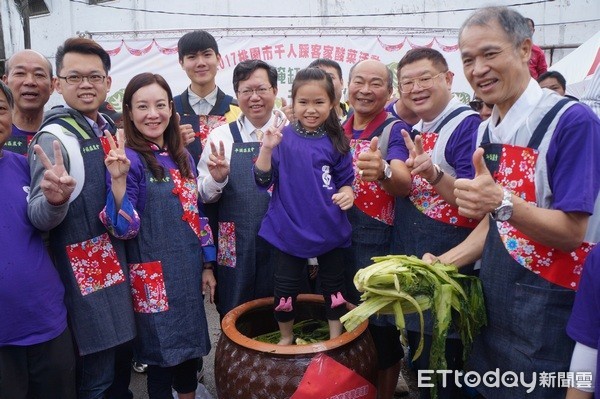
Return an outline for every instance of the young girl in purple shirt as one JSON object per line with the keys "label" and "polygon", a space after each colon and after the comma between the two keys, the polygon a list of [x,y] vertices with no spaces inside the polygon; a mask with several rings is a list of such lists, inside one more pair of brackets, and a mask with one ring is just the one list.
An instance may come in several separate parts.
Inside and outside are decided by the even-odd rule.
{"label": "young girl in purple shirt", "polygon": [[272,198],[258,234],[275,247],[275,290],[274,294],[275,316],[281,332],[280,345],[291,344],[293,339],[292,328],[295,316],[294,308],[300,288],[301,274],[307,258],[317,257],[331,339],[342,334],[342,325],[339,319],[345,312],[343,250],[351,244],[351,228],[345,211],[353,206],[354,197],[351,185],[353,180],[352,162],[348,140],[344,135],[334,109],[335,97],[333,83],[327,74],[316,68],[308,68],[298,72],[292,87],[293,112],[297,122],[286,126],[271,127],[265,134],[254,170],[257,185],[264,187],[273,187]]}

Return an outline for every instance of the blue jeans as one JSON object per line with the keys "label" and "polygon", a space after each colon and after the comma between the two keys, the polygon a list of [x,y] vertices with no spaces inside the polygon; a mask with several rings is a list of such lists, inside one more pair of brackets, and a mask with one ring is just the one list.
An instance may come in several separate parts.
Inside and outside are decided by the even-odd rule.
{"label": "blue jeans", "polygon": [[78,399],[102,399],[113,382],[115,371],[115,348],[112,348],[99,352],[78,357],[77,365],[77,387]]}

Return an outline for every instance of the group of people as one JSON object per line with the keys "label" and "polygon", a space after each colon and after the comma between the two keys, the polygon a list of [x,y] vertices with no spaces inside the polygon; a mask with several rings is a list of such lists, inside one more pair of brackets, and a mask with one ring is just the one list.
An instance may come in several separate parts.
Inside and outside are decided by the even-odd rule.
{"label": "group of people", "polygon": [[[214,84],[220,57],[216,40],[206,31],[189,32],[178,41],[179,63],[191,81],[187,90],[175,97],[162,76],[148,72],[133,76],[124,91],[122,132],[100,109],[111,86],[109,55],[96,42],[83,38],[69,38],[57,49],[55,85],[52,66],[42,55],[26,49],[8,60],[0,95],[0,176],[5,188],[0,234],[5,245],[0,258],[0,398],[127,398],[131,359],[147,364],[149,398],[194,398],[202,358],[210,349],[203,296],[223,315],[246,301],[271,295],[283,345],[291,344],[297,294],[304,289],[307,261],[317,273],[332,338],[344,333],[339,318],[360,299],[352,280],[357,270],[369,265],[373,256],[398,253],[454,264],[464,273],[480,275],[489,322],[477,338],[465,365],[460,337],[451,329],[445,349],[448,370],[522,372],[528,381],[539,373],[592,372],[594,377],[568,389],[568,398],[593,397],[600,326],[598,303],[598,254],[600,202],[600,120],[588,107],[540,87],[529,72],[533,35],[525,18],[508,8],[488,7],[473,12],[460,29],[459,44],[464,73],[476,94],[469,108],[451,95],[453,75],[441,53],[429,48],[412,49],[397,63],[398,100],[391,102],[394,72],[377,60],[363,60],[352,66],[347,80],[350,111],[342,101],[342,70],[333,60],[319,59],[298,72],[292,87],[292,103],[284,112],[276,110],[277,70],[262,60],[241,61],[233,70],[234,99]],[[373,316],[368,326],[378,354],[377,398],[392,399],[405,354],[393,316]],[[488,398],[525,397],[526,385],[487,385],[483,381],[472,395]],[[529,397],[564,398],[566,386],[539,383]],[[441,398],[459,398],[469,394],[456,378],[437,388]],[[424,352],[411,366],[426,371],[433,323],[426,314]],[[416,317],[406,317],[410,358],[418,344],[420,327]],[[66,106],[42,112],[53,89],[62,95]],[[430,389],[422,387],[420,398],[430,398]]]}

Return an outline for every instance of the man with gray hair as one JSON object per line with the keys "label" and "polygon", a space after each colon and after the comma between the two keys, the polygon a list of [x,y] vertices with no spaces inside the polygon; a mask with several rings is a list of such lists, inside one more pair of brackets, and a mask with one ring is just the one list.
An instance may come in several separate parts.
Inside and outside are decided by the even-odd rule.
{"label": "man with gray hair", "polygon": [[[352,281],[356,272],[372,263],[371,257],[389,254],[391,249],[394,214],[395,196],[404,196],[408,194],[411,186],[411,176],[404,162],[409,156],[401,134],[402,129],[409,130],[408,125],[387,112],[384,108],[392,93],[393,87],[393,72],[382,62],[374,60],[364,60],[354,65],[350,70],[348,90],[350,104],[354,111],[348,118],[343,126],[346,136],[350,139],[355,175],[353,186],[355,198],[354,206],[346,212],[353,229],[351,246],[346,264],[346,289],[348,300],[357,305],[359,298],[358,293]],[[378,397],[382,399],[392,398],[397,384],[403,352],[393,316],[372,317],[369,327],[378,353]]]}
{"label": "man with gray hair", "polygon": [[2,79],[12,91],[15,101],[12,118],[12,135],[5,145],[6,150],[26,155],[28,143],[38,130],[42,122],[45,105],[53,91],[52,73],[52,64],[41,54],[33,50],[25,49],[14,54],[7,60],[5,74]]}
{"label": "man with gray hair", "polygon": [[[460,215],[483,220],[466,240],[439,257],[444,262],[463,266],[481,257],[481,276],[488,318],[487,325],[475,340],[466,368],[484,377],[476,388],[485,398],[565,398],[565,385],[559,374],[567,372],[574,343],[565,332],[586,254],[598,240],[598,193],[600,184],[600,122],[588,107],[541,89],[529,73],[528,64],[532,47],[531,34],[526,19],[516,12],[504,7],[487,7],[474,12],[465,22],[459,31],[459,45],[465,75],[478,97],[494,106],[491,117],[479,126],[474,161],[475,179],[457,179],[454,186]],[[545,383],[541,373],[553,377]]]}

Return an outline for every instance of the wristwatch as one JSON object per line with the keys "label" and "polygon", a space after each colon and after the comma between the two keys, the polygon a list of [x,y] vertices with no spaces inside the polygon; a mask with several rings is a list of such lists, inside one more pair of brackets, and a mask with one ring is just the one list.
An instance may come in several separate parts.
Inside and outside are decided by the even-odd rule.
{"label": "wristwatch", "polygon": [[387,162],[384,160],[382,160],[384,168],[383,173],[383,177],[380,179],[378,180],[383,181],[390,179],[392,176],[392,171],[391,167],[388,162]]}
{"label": "wristwatch", "polygon": [[506,221],[510,219],[513,213],[512,192],[506,188],[503,187],[503,198],[501,203],[499,207],[494,210],[491,214],[493,220],[498,221]]}

